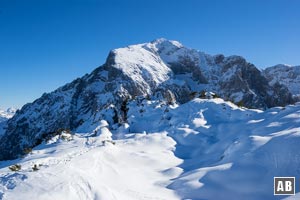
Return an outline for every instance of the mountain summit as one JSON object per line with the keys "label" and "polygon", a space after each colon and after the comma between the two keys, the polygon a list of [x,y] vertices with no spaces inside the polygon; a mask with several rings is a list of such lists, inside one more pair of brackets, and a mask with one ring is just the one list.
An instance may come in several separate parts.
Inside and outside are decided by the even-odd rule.
{"label": "mountain summit", "polygon": [[117,49],[110,51],[105,63],[92,72],[65,85],[50,93],[44,94],[32,103],[26,104],[21,110],[17,111],[14,117],[7,121],[6,130],[0,142],[0,160],[12,159],[24,153],[24,149],[33,147],[42,142],[44,138],[60,129],[69,129],[73,131],[88,132],[93,130],[98,126],[100,121],[104,119],[113,127],[126,122],[128,109],[127,105],[131,100],[146,98],[150,100],[164,101],[170,104],[178,103],[183,104],[206,91],[214,93],[225,100],[229,100],[247,107],[264,109],[275,106],[283,106],[294,102],[288,87],[282,84],[270,84],[268,80],[260,70],[240,56],[231,56],[217,55],[213,56],[185,47],[180,42],[163,39],[158,39],[151,42]]}

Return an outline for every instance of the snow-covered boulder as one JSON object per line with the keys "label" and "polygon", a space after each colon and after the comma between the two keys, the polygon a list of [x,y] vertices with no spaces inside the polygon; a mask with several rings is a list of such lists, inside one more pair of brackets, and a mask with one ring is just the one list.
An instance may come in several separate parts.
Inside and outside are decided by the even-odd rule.
{"label": "snow-covered boulder", "polygon": [[101,120],[100,123],[100,125],[96,127],[96,129],[94,131],[96,138],[97,136],[99,140],[104,141],[111,141],[112,139],[112,134],[109,129],[109,125],[106,120]]}

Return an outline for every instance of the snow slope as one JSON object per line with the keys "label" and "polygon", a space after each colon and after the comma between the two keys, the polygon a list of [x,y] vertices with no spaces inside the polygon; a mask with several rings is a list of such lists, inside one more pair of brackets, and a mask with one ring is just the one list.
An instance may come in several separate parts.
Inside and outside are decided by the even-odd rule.
{"label": "snow slope", "polygon": [[[170,179],[174,178],[182,171],[174,167],[181,163],[180,159],[176,158],[173,153],[175,142],[163,132],[149,135],[143,134],[126,135],[125,139],[116,141],[115,145],[108,142],[103,145],[102,141],[97,137],[92,137],[88,138],[83,135],[75,135],[73,141],[68,142],[59,140],[54,143],[39,146],[34,150],[32,154],[17,162],[22,163],[22,171],[17,173],[12,174],[6,169],[7,162],[1,163],[2,168],[0,182],[1,186],[0,189],[3,199],[41,199],[45,200],[49,199],[71,199],[69,200],[84,199],[88,200],[93,199],[118,199],[122,200],[131,199],[179,199],[174,191],[166,188],[170,183]],[[42,164],[39,171],[33,173],[31,167],[35,164]],[[163,172],[174,168],[174,173]]]}
{"label": "snow slope", "polygon": [[[73,140],[67,141],[56,136],[49,141],[34,148],[33,152],[22,159],[0,162],[0,197],[11,200],[20,199],[99,199],[107,200],[114,199],[126,200],[143,199],[194,199],[282,199],[273,195],[273,176],[300,176],[300,154],[298,150],[300,141],[300,104],[272,108],[265,111],[244,109],[219,99],[196,99],[181,105],[169,105],[162,101],[153,101],[138,99],[128,103],[128,123],[114,130],[110,130],[105,121],[101,121],[94,131],[86,133],[77,133],[72,136]],[[22,165],[22,170],[18,172],[12,172],[6,167],[18,163]],[[31,169],[34,164],[40,165],[38,172]]]}

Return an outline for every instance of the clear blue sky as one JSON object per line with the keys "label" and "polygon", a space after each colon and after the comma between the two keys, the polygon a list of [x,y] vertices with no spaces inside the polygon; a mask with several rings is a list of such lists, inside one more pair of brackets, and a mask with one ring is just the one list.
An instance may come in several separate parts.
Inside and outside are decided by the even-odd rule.
{"label": "clear blue sky", "polygon": [[18,107],[39,97],[45,92],[49,92],[66,83],[89,72],[104,63],[106,57],[110,49],[137,43],[147,42],[160,37],[179,41],[185,45],[212,54],[222,53],[227,56],[235,54],[244,56],[247,60],[261,68],[281,63],[300,65],[300,0],[184,0],[180,1],[170,0],[70,0],[0,0],[0,108],[6,108],[11,106]]}

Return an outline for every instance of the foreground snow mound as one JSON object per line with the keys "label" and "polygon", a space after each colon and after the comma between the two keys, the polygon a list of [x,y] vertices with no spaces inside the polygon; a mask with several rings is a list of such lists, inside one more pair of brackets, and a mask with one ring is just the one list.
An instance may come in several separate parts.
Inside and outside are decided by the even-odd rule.
{"label": "foreground snow mound", "polygon": [[[41,199],[46,200],[61,199],[80,200],[101,199],[105,200],[114,199],[126,200],[133,199],[179,199],[173,190],[167,189],[166,186],[170,184],[170,179],[174,178],[180,174],[181,170],[174,167],[181,163],[181,160],[175,157],[172,151],[174,148],[175,142],[163,132],[149,135],[143,134],[127,135],[126,139],[117,141],[115,145],[108,142],[104,144],[95,142],[99,139],[97,137],[86,137],[83,135],[75,135],[73,141],[57,141],[53,143],[41,145],[33,150],[33,152],[24,159],[16,161],[22,165],[22,170],[15,173],[9,172],[6,166],[12,163],[4,162],[1,163],[1,182],[0,193],[4,199]],[[40,166],[38,171],[33,171],[31,167],[35,164]],[[9,186],[6,182],[13,182],[13,186]],[[169,171],[175,171],[172,173],[166,173]]]}
{"label": "foreground snow mound", "polygon": [[[195,99],[183,105],[169,105],[162,101],[135,100],[128,104],[128,123],[114,130],[110,130],[106,121],[100,121],[94,131],[86,133],[77,133],[72,136],[72,140],[63,140],[57,136],[33,149],[31,153],[22,159],[0,162],[0,198],[5,199],[80,199],[84,200],[93,199],[102,199],[106,200],[115,199],[125,200],[144,199],[164,199],[168,200],[183,199],[277,199],[273,195],[273,176],[300,176],[300,154],[298,150],[300,141],[300,104],[273,108],[266,111],[244,109],[219,99]],[[17,172],[10,171],[7,167],[14,164],[19,164],[23,167]]]}

